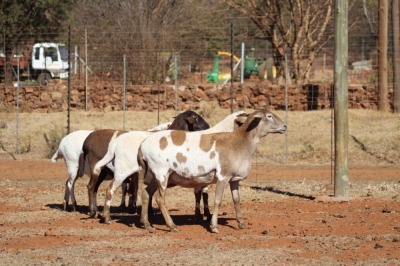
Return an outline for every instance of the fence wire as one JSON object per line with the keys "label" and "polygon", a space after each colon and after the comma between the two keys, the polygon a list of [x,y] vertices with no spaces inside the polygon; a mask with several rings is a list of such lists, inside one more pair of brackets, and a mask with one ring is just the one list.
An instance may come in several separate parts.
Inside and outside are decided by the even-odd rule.
{"label": "fence wire", "polygon": [[[326,43],[322,50],[316,55],[306,83],[297,83],[291,78],[294,66],[289,50],[283,58],[276,58],[267,39],[236,32],[231,43],[230,28],[228,24],[214,29],[213,32],[225,32],[225,34],[206,36],[191,31],[187,27],[177,28],[159,28],[145,32],[139,29],[128,31],[100,31],[89,28],[83,30],[71,29],[71,44],[68,43],[68,32],[61,32],[44,29],[41,37],[27,39],[12,48],[15,58],[32,57],[32,44],[46,42],[63,43],[70,48],[71,107],[73,111],[93,111],[174,110],[178,112],[188,109],[200,109],[204,102],[217,103],[218,107],[229,108],[229,86],[225,86],[227,78],[219,79],[218,75],[229,78],[231,61],[230,50],[239,60],[243,53],[244,68],[253,68],[254,73],[244,77],[242,85],[239,66],[235,71],[234,110],[272,106],[283,117],[287,116],[289,128],[287,139],[274,137],[266,140],[258,152],[258,156],[264,156],[276,148],[281,151],[274,156],[276,161],[305,159],[329,164],[332,158],[331,138],[332,132],[331,120],[333,71],[333,39],[328,35],[324,36]],[[377,44],[375,36],[354,34],[349,36],[349,109],[376,109],[378,105],[377,52]],[[50,112],[66,111],[67,96],[66,92],[67,80],[52,80],[47,87],[42,86],[21,69],[16,72],[14,67],[11,83],[6,84],[3,77],[0,86],[1,94],[0,105],[2,109],[14,108],[18,99],[22,100],[18,113],[35,110]],[[385,152],[371,144],[364,144],[370,135],[385,134],[389,137],[398,136],[396,132],[369,132],[367,128],[353,130],[350,135],[354,141],[353,145],[389,164],[397,163],[398,158],[392,146]],[[320,116],[323,127],[313,127],[313,118],[303,115],[308,127],[290,128],[293,119],[300,119],[296,111],[324,110]],[[389,100],[393,99],[393,72],[389,70]],[[277,76],[280,71],[276,62],[284,59],[284,73],[289,73],[281,77]],[[388,53],[389,62],[399,55],[390,47]],[[129,119],[124,117],[124,128],[130,128]],[[321,138],[323,149],[316,150],[316,144]],[[212,79],[214,70],[218,70],[217,79]],[[7,43],[3,36],[0,36],[0,43]],[[7,49],[0,47],[2,57]],[[303,58],[307,57],[307,51],[304,51]],[[56,95],[57,89],[62,94]],[[287,108],[290,114],[284,113]],[[264,63],[265,69],[260,68]]]}

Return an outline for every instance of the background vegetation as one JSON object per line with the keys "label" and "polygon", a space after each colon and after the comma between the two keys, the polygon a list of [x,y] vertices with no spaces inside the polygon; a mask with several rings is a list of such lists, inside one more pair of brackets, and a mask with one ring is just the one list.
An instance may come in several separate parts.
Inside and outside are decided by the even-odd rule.
{"label": "background vegetation", "polygon": [[[323,111],[293,112],[275,111],[281,118],[288,123],[288,131],[286,135],[269,135],[263,140],[254,157],[255,162],[265,162],[273,164],[315,164],[330,165],[333,158],[332,144],[332,114],[330,110]],[[400,164],[400,127],[398,114],[394,114],[363,110],[349,110],[349,158],[351,166],[367,165],[394,166]],[[47,159],[54,153],[54,149],[58,147],[58,143],[65,134],[65,127],[66,113],[20,113],[19,118],[20,123],[19,134],[19,152],[16,151],[16,117],[9,113],[0,113],[0,149],[0,159]],[[105,128],[122,129],[123,121],[123,112],[72,112],[71,123],[71,130],[86,129],[100,129]],[[126,130],[145,130],[156,126],[159,119],[160,123],[172,120],[175,112],[170,110],[159,113],[155,112],[126,112]],[[222,119],[231,112],[226,109],[220,109],[210,104],[205,104],[199,112],[212,126]]]}

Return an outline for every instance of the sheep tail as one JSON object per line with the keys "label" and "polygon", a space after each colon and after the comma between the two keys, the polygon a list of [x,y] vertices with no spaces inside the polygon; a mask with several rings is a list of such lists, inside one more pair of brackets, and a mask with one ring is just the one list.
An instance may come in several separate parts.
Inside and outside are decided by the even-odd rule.
{"label": "sheep tail", "polygon": [[59,151],[59,147],[54,154],[51,159],[51,162],[56,163],[58,159],[62,157],[62,155]]}
{"label": "sheep tail", "polygon": [[84,174],[85,167],[86,153],[80,153],[79,160],[79,166],[77,174],[77,178],[80,177],[82,177]]}

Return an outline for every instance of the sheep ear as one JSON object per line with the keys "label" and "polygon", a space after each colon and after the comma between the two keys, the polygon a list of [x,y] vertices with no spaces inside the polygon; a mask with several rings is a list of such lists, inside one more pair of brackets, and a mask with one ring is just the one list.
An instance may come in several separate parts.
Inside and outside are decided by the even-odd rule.
{"label": "sheep ear", "polygon": [[244,124],[244,123],[248,117],[250,115],[246,113],[242,113],[244,114],[240,114],[236,116],[235,120],[235,124],[239,126],[239,127]]}
{"label": "sheep ear", "polygon": [[253,119],[248,126],[246,130],[246,132],[248,132],[252,130],[257,127],[262,119],[263,118],[258,117],[254,117]]}
{"label": "sheep ear", "polygon": [[195,125],[196,119],[196,118],[192,116],[189,116],[184,119],[188,122],[188,123],[193,125],[194,123]]}

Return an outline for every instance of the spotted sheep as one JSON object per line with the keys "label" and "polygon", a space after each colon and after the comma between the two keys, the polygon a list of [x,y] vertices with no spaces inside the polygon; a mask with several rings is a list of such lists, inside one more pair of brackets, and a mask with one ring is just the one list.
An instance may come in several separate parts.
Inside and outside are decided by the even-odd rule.
{"label": "spotted sheep", "polygon": [[[210,228],[212,232],[219,233],[218,224],[218,213],[225,186],[229,183],[235,208],[237,224],[242,230],[245,226],[240,209],[239,182],[249,175],[251,167],[251,158],[261,139],[270,133],[278,133],[283,134],[286,130],[286,126],[279,117],[267,110],[260,110],[252,113],[244,120],[242,125],[232,132],[214,133],[210,134],[205,132],[161,131],[153,134],[144,140],[139,149],[138,160],[145,169],[145,179],[155,179],[158,186],[157,202],[168,227],[174,232],[177,228],[169,214],[165,202],[165,193],[170,179],[177,183],[195,183],[199,185],[206,185],[216,183],[215,196],[215,205],[211,220]],[[142,196],[143,204],[142,208],[141,221],[145,228],[151,232],[155,230],[148,221],[146,206],[148,199],[147,189],[143,189]]]}
{"label": "spotted sheep", "polygon": [[[97,217],[98,213],[97,204],[97,192],[100,184],[106,179],[113,179],[115,175],[115,166],[110,163],[105,164],[101,169],[94,170],[97,163],[103,159],[107,155],[109,146],[112,140],[126,135],[130,136],[135,135],[142,141],[142,136],[146,136],[151,133],[148,131],[120,131],[112,129],[103,129],[101,130],[97,130],[89,134],[85,140],[82,147],[82,154],[79,163],[78,177],[83,175],[85,167],[89,167],[89,173],[90,179],[88,184],[89,206],[89,213],[90,217]],[[209,128],[208,123],[199,115],[193,111],[189,110],[177,115],[168,128],[179,130],[200,130]],[[123,183],[128,178],[134,179],[133,173],[124,175]],[[126,169],[124,169],[124,174],[126,173]],[[136,160],[136,152],[134,159]],[[155,128],[159,129],[160,127]]]}
{"label": "spotted sheep", "polygon": [[[204,215],[208,220],[211,219],[211,214],[209,209],[208,198],[208,185],[204,185],[193,182],[182,182],[182,178],[181,180],[173,178],[175,174],[169,180],[168,187],[179,186],[187,188],[194,188],[195,198],[195,220],[203,220],[203,216],[200,209],[201,199],[203,199]],[[231,114],[226,117],[221,121],[209,129],[202,131],[204,134],[208,133],[227,132],[231,132],[242,124],[240,117],[247,115],[245,111],[238,111]],[[154,179],[148,178],[146,180],[146,190],[149,197],[148,214],[153,213],[149,210],[151,210],[151,202],[153,194],[157,191],[157,185]],[[139,184],[143,183],[144,176],[143,171],[140,176],[141,181],[139,181]]]}
{"label": "spotted sheep", "polygon": [[[143,140],[152,135],[157,133],[144,132],[136,131],[132,131],[116,138],[110,143],[108,151],[104,158],[96,164],[94,171],[95,173],[99,172],[102,167],[113,160],[115,170],[114,179],[106,190],[106,201],[103,210],[103,216],[105,223],[111,223],[110,211],[111,201],[116,190],[129,175],[136,174],[141,170],[137,160],[137,155],[139,147]],[[239,114],[245,113],[243,111],[239,111],[226,117],[226,118],[213,127],[202,131],[201,132],[233,131],[236,118]],[[204,192],[203,186],[196,186],[190,185],[189,188],[195,188],[196,208],[196,213],[200,212],[199,208],[202,190]],[[140,194],[139,194],[136,206],[142,206]],[[141,191],[141,185],[144,181],[138,181],[139,187],[137,190]],[[208,206],[208,201],[204,198],[205,206]],[[150,184],[148,188],[153,188]],[[148,206],[146,206],[146,210],[148,211]],[[152,191],[148,194],[152,195]],[[204,211],[207,215],[207,210]],[[149,205],[150,201],[151,200],[146,204]],[[175,185],[171,183],[170,185]]]}

